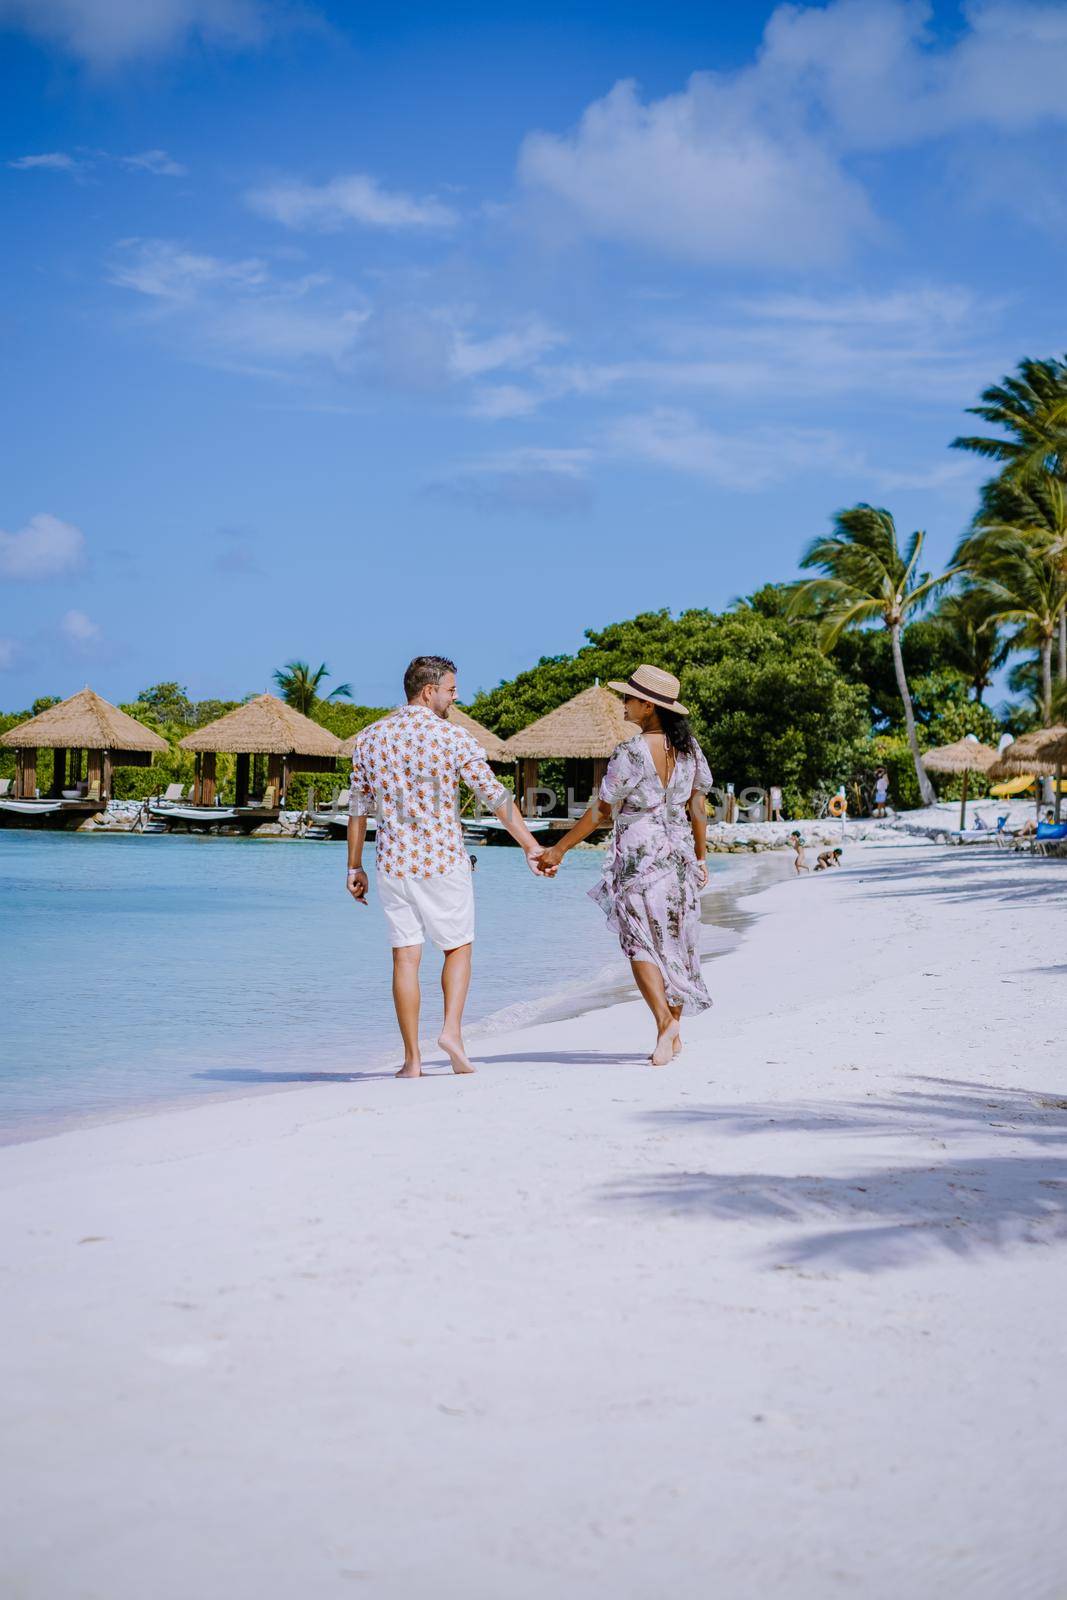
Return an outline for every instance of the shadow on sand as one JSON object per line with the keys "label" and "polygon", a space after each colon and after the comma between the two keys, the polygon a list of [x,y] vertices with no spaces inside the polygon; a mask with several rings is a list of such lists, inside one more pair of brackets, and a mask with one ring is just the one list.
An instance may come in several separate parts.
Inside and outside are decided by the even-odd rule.
{"label": "shadow on sand", "polygon": [[871,1164],[849,1174],[828,1176],[712,1171],[671,1172],[620,1182],[608,1192],[608,1200],[674,1215],[722,1222],[755,1221],[791,1225],[791,1232],[768,1253],[775,1265],[821,1265],[871,1272],[897,1267],[942,1251],[967,1259],[1024,1245],[1067,1243],[1067,1093],[995,1088],[954,1080],[916,1079],[930,1087],[851,1104],[798,1103],[791,1106],[698,1107],[656,1112],[647,1119],[660,1128],[702,1127],[717,1134],[834,1133],[877,1139],[915,1138],[924,1152],[989,1136],[1027,1142],[1026,1153],[965,1155],[907,1164]]}
{"label": "shadow on sand", "polygon": [[874,897],[912,898],[932,894],[947,900],[1000,901],[1014,905],[1067,900],[1067,867],[1050,858],[1006,857],[1003,851],[968,846],[968,853],[935,851],[929,860],[911,858],[904,869],[899,863],[864,860],[848,870],[848,875],[870,888]]}

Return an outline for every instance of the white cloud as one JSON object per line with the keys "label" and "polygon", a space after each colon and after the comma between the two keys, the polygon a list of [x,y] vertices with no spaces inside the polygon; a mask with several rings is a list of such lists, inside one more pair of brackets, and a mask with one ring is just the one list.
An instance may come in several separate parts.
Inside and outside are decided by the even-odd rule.
{"label": "white cloud", "polygon": [[585,513],[592,505],[592,493],[586,470],[593,456],[587,449],[530,447],[498,453],[470,463],[447,477],[428,484],[424,492],[429,496],[486,514],[524,513],[543,518],[556,518]]}
{"label": "white cloud", "polygon": [[976,0],[962,6],[965,26],[948,46],[939,43],[930,27],[934,8],[923,0],[837,0],[826,7],[782,5],[772,14],[765,31],[763,49],[752,76],[759,78],[764,100],[785,96],[805,111],[827,118],[837,144],[851,150],[890,149],[982,126],[1010,133],[1037,128],[1046,120],[1067,121],[1062,85],[1067,65],[1067,13],[1061,3],[1031,3],[1027,0]]}
{"label": "white cloud", "polygon": [[24,527],[13,533],[0,531],[0,577],[15,580],[44,580],[61,577],[79,569],[85,561],[85,539],[80,529],[48,513],[38,513]]}
{"label": "white cloud", "polygon": [[833,0],[825,6],[782,4],[771,14],[756,61],[737,71],[695,73],[681,92],[645,101],[632,81],[623,81],[586,109],[577,127],[568,134],[533,132],[523,141],[518,170],[536,216],[552,227],[706,262],[802,268],[834,258],[875,226],[871,205],[849,159],[859,154],[995,130],[1001,136],[1022,135],[1067,122],[1067,6],[1018,0],[974,0],[963,8],[965,25],[947,45],[929,28],[934,8],[923,0]]}
{"label": "white cloud", "polygon": [[173,160],[164,149],[151,149],[139,153],[118,157],[120,164],[131,169],[144,171],[154,175],[178,177],[187,175],[188,169],[183,165]]}
{"label": "white cloud", "polygon": [[0,670],[7,670],[13,666],[18,653],[19,647],[16,641],[8,637],[0,637]]}
{"label": "white cloud", "polygon": [[546,353],[563,342],[564,335],[538,318],[524,318],[503,329],[489,330],[475,320],[475,313],[470,307],[386,304],[376,309],[368,321],[362,357],[362,371],[369,380],[393,389],[438,394],[494,373],[522,372],[529,369]]}
{"label": "white cloud", "polygon": [[70,644],[82,649],[88,649],[99,643],[102,638],[102,630],[82,610],[72,609],[67,611],[61,619],[59,625],[60,631]]}
{"label": "white cloud", "polygon": [[301,13],[268,0],[0,0],[0,25],[22,30],[45,44],[57,46],[98,69],[110,69],[135,58],[162,55],[197,38],[208,44],[236,48],[260,45],[279,27],[304,18]]}
{"label": "white cloud", "polygon": [[369,174],[357,173],[339,176],[321,185],[285,180],[250,191],[245,195],[246,203],[259,214],[290,227],[335,231],[351,223],[393,231],[447,229],[459,222],[458,213],[434,197],[417,198],[384,188]]}
{"label": "white cloud", "polygon": [[194,252],[175,242],[161,239],[134,239],[120,241],[112,261],[109,276],[112,283],[154,298],[178,301],[189,301],[205,288],[222,285],[250,288],[266,283],[268,275],[266,264],[255,258],[231,261]]}
{"label": "white cloud", "polygon": [[720,302],[706,319],[680,315],[632,326],[631,339],[645,352],[611,363],[574,361],[539,364],[535,374],[541,400],[571,396],[593,398],[614,393],[721,394],[735,403],[760,399],[870,394],[873,382],[880,396],[906,399],[911,407],[955,400],[976,392],[1007,358],[993,334],[1004,306],[961,287],[921,285],[879,293],[861,292],[827,296],[778,294]]}
{"label": "white cloud", "polygon": [[532,414],[541,405],[543,397],[532,390],[512,384],[485,385],[476,390],[469,409],[471,415],[490,420],[497,420],[520,417]]}
{"label": "white cloud", "polygon": [[50,152],[46,153],[28,155],[7,161],[8,167],[17,170],[44,170],[65,172],[72,175],[83,171],[89,164],[72,156],[65,152]]}
{"label": "white cloud", "polygon": [[458,377],[476,377],[503,368],[521,370],[529,366],[551,349],[565,341],[559,332],[536,318],[515,328],[481,339],[470,337],[462,328],[455,331],[452,353],[453,370]]}
{"label": "white cloud", "polygon": [[707,427],[688,411],[657,407],[653,412],[624,417],[604,431],[604,446],[610,454],[629,460],[639,460],[705,478],[724,488],[741,491],[758,490],[802,471],[855,464],[839,435],[830,430],[791,427],[754,429],[740,435]]}
{"label": "white cloud", "polygon": [[709,262],[795,266],[823,262],[838,255],[855,234],[871,230],[872,215],[863,190],[817,141],[795,126],[787,134],[763,123],[727,81],[702,73],[691,78],[684,92],[644,105],[633,82],[623,82],[586,110],[576,131],[569,138],[534,132],[523,141],[518,172],[527,189],[552,198],[570,222],[596,237]]}

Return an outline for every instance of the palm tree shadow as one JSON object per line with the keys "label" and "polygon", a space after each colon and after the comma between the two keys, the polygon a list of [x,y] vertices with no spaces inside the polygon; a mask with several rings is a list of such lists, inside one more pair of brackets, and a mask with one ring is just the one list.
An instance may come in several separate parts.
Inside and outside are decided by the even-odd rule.
{"label": "palm tree shadow", "polygon": [[943,1148],[967,1135],[1007,1135],[1032,1147],[1027,1153],[885,1164],[875,1162],[850,1174],[829,1176],[713,1171],[670,1172],[617,1183],[605,1195],[609,1201],[692,1219],[786,1225],[790,1234],[765,1253],[776,1266],[834,1265],[856,1271],[877,1272],[941,1252],[966,1260],[1031,1244],[1067,1243],[1067,1099],[1060,1093],[948,1083],[952,1087],[978,1093],[944,1093],[945,1080],[918,1079],[935,1087],[831,1108],[810,1101],[788,1106],[697,1107],[653,1113],[649,1119],[659,1126],[703,1126],[728,1135],[843,1132],[873,1139],[884,1138],[917,1137],[925,1159],[933,1141]]}

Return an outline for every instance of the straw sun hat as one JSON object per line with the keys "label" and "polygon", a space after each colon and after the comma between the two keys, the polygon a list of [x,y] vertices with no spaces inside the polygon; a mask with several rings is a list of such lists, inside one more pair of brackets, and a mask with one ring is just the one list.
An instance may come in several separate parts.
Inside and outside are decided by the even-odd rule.
{"label": "straw sun hat", "polygon": [[627,682],[611,681],[606,686],[622,695],[645,700],[656,706],[684,716],[688,714],[686,707],[677,700],[680,684],[678,678],[667,672],[644,663],[634,671]]}

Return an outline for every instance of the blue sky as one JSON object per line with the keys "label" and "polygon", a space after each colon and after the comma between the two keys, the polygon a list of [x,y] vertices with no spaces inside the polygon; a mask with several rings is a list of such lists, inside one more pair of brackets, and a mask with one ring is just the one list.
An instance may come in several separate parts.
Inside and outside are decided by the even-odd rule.
{"label": "blue sky", "polygon": [[0,479],[0,706],[91,684],[114,700],[174,678],[198,697],[259,692],[286,658],[322,659],[368,703],[393,702],[406,659],[423,650],[454,654],[466,696],[638,609],[722,606],[766,580],[793,576],[798,551],[838,507],[863,499],[890,506],[903,532],[925,526],[931,563],[945,559],[972,510],[982,465],[947,447],[981,390],[1027,355],[1062,355],[1067,192],[1067,5],[836,0],[828,5],[487,5],[274,4],[272,0],[0,0],[0,182],[4,219],[4,469]]}

